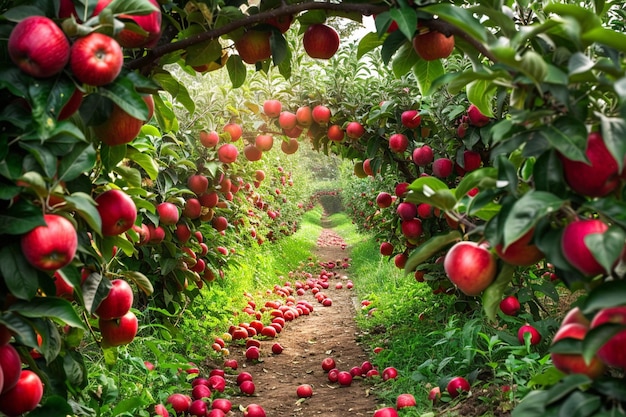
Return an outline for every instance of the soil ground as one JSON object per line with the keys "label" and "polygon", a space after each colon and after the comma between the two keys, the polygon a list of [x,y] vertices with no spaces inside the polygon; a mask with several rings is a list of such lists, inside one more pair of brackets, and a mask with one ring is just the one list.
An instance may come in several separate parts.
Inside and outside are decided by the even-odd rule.
{"label": "soil ground", "polygon": [[[332,306],[324,307],[318,303],[310,290],[297,299],[307,299],[315,308],[309,316],[301,316],[288,323],[275,340],[261,340],[261,361],[254,363],[245,360],[244,349],[239,347],[231,349],[231,356],[237,359],[240,365],[238,371],[246,371],[252,374],[256,389],[254,396],[236,396],[231,398],[234,410],[238,405],[259,404],[264,408],[268,417],[309,417],[320,415],[327,417],[372,416],[377,407],[376,399],[370,392],[372,384],[362,378],[355,378],[348,388],[328,381],[327,374],[320,368],[323,358],[330,356],[335,359],[338,369],[349,371],[351,367],[360,365],[369,358],[363,347],[357,343],[358,330],[355,323],[356,301],[353,291],[345,286],[348,278],[344,269],[341,274],[331,279],[329,288],[323,291],[333,300]],[[320,237],[313,258],[322,262],[333,262],[348,257],[349,249],[338,235],[325,227]],[[313,397],[299,400],[295,389],[301,384],[310,384],[313,388]],[[279,355],[272,355],[271,346],[276,342],[280,343],[285,350]],[[343,289],[335,289],[336,281],[344,282]],[[316,271],[322,269],[316,264]]]}

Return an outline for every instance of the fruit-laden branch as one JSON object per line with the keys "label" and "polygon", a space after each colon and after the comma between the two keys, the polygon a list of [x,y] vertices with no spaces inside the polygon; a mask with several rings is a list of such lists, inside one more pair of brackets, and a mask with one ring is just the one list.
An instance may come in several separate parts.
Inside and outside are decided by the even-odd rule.
{"label": "fruit-laden branch", "polygon": [[[186,48],[199,43],[216,39],[223,35],[230,33],[242,27],[249,26],[282,16],[294,15],[307,10],[328,10],[348,12],[357,12],[366,16],[379,14],[390,9],[385,5],[362,4],[358,3],[334,3],[323,1],[306,1],[301,3],[283,6],[233,21],[217,29],[211,30],[194,35],[179,41],[160,45],[148,51],[146,55],[127,63],[126,67],[131,70],[149,67],[161,57],[169,53]],[[462,38],[473,46],[486,57],[492,61],[496,61],[495,57],[478,41],[456,26],[442,20],[434,19],[435,20],[424,21],[423,25],[447,35],[454,35]]]}

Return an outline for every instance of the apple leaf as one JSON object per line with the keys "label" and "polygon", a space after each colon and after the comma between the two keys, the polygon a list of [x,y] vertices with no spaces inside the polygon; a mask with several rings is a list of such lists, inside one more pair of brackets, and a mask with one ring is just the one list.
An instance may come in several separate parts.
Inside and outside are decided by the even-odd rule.
{"label": "apple leaf", "polygon": [[58,181],[63,181],[68,182],[75,179],[84,173],[89,171],[94,167],[96,160],[96,151],[91,143],[86,143],[78,142],[73,148],[71,152],[63,157],[60,162],[57,171],[57,177]]}
{"label": "apple leaf", "polygon": [[110,100],[131,116],[137,119],[146,121],[148,119],[149,109],[141,94],[136,91],[134,81],[128,77],[124,76],[118,76],[115,81],[105,86],[100,88],[99,93]]}
{"label": "apple leaf", "polygon": [[445,74],[444,68],[441,60],[428,61],[421,59],[419,59],[412,68],[414,74],[417,79],[420,92],[424,95],[430,94],[433,85],[437,85],[436,81]]}
{"label": "apple leaf", "polygon": [[490,118],[494,117],[492,109],[492,103],[497,90],[497,85],[490,80],[476,80],[469,83],[466,88],[467,92],[468,100],[478,108],[482,114]]}
{"label": "apple leaf", "polygon": [[105,7],[109,10],[114,14],[141,15],[147,15],[159,9],[157,7],[146,0],[114,0]]}
{"label": "apple leaf", "polygon": [[83,296],[83,301],[85,308],[89,313],[93,313],[101,302],[109,293],[112,286],[109,279],[102,279],[102,274],[95,272],[93,272],[86,278],[81,287]]}
{"label": "apple leaf", "polygon": [[69,196],[65,196],[65,201],[89,224],[90,228],[100,234],[101,232],[101,227],[102,223],[100,215],[96,207],[96,203],[88,194],[81,192],[76,192]]}
{"label": "apple leaf", "polygon": [[137,397],[132,397],[122,400],[114,407],[112,411],[112,415],[116,416],[127,413],[132,413],[139,409],[144,409],[149,403],[147,400],[140,396],[135,396]]}
{"label": "apple leaf", "polygon": [[580,416],[598,416],[597,412],[602,405],[604,399],[600,395],[581,391],[583,390],[578,390],[573,392],[558,406],[559,410],[559,415]]}
{"label": "apple leaf", "polygon": [[619,227],[610,227],[605,233],[595,233],[585,236],[584,240],[585,244],[589,249],[593,256],[604,269],[606,271],[611,271],[616,262],[619,258],[623,250],[624,242],[626,239],[626,231]]}
{"label": "apple leaf", "polygon": [[466,174],[465,175],[454,191],[456,199],[460,199],[468,193],[472,189],[476,187],[480,190],[488,188],[492,188],[496,186],[497,174],[497,169],[492,167],[486,167],[484,168],[480,168]]}
{"label": "apple leaf", "polygon": [[0,251],[0,271],[9,292],[19,299],[26,300],[30,300],[36,295],[38,288],[38,273],[23,256],[19,243],[14,243],[3,247]]}
{"label": "apple leaf", "polygon": [[383,40],[375,33],[372,32],[365,35],[359,42],[357,52],[357,59],[361,59],[365,54],[377,48],[383,44]]}
{"label": "apple leaf", "polygon": [[539,132],[542,137],[554,148],[567,158],[573,161],[587,161],[585,150],[587,142],[587,129],[583,121],[573,116],[562,116],[552,123],[543,125]]}
{"label": "apple leaf", "polygon": [[392,62],[392,69],[395,76],[399,78],[408,73],[413,67],[415,65],[421,61],[414,50],[410,44],[405,44],[401,46],[398,52],[395,56]]}
{"label": "apple leaf", "polygon": [[136,271],[125,271],[124,276],[128,278],[134,282],[147,296],[151,295],[154,291],[153,285],[149,279],[145,275],[140,272]]}
{"label": "apple leaf", "polygon": [[606,323],[589,329],[589,330],[585,336],[582,349],[583,357],[588,364],[603,345],[616,334],[622,331],[626,330],[626,325],[617,323]]}
{"label": "apple leaf", "polygon": [[28,301],[18,301],[10,306],[8,310],[17,312],[24,317],[33,318],[51,318],[76,328],[85,329],[84,324],[69,301],[56,297],[36,297]]}
{"label": "apple leaf", "polygon": [[503,296],[513,277],[515,269],[515,267],[504,262],[496,278],[484,291],[482,297],[483,310],[490,321],[495,323],[500,301],[502,300]]}
{"label": "apple leaf", "polygon": [[285,38],[279,30],[272,30],[270,37],[270,44],[272,59],[273,64],[277,66],[290,57],[290,53],[288,55],[289,47]]}
{"label": "apple leaf", "polygon": [[59,395],[50,395],[46,397],[45,402],[39,406],[34,410],[28,413],[29,417],[49,417],[55,415],[70,415],[74,414],[74,411],[68,402],[65,398]]}
{"label": "apple leaf", "polygon": [[593,381],[588,376],[581,374],[572,374],[566,376],[558,383],[552,387],[547,391],[549,400],[547,405],[556,403],[566,397],[570,396],[573,392],[578,390],[581,386],[586,386]]}
{"label": "apple leaf", "polygon": [[0,214],[0,234],[5,234],[20,235],[32,230],[35,226],[45,225],[42,212],[41,207],[36,206],[28,200],[24,199],[21,199]]}
{"label": "apple leaf", "polygon": [[155,180],[158,175],[158,167],[157,163],[154,158],[153,158],[147,154],[141,153],[131,146],[128,146],[126,150],[126,158],[142,167],[151,180]]}
{"label": "apple leaf", "polygon": [[[182,104],[191,115],[195,112],[195,102],[191,98],[187,89],[184,84],[181,83],[168,72],[162,69],[160,72],[154,75],[154,80],[167,92],[171,95],[172,99],[176,100],[176,102]],[[154,95],[155,99],[158,95]]]}
{"label": "apple leaf", "polygon": [[483,43],[487,41],[487,29],[480,21],[476,19],[471,11],[465,8],[462,8],[449,3],[436,3],[421,8],[419,9],[437,16],[443,20],[452,24],[465,32],[470,36]]}
{"label": "apple leaf", "polygon": [[239,55],[232,55],[228,60],[226,65],[228,72],[233,88],[237,88],[241,86],[245,80],[247,72],[246,67]]}
{"label": "apple leaf", "polygon": [[185,60],[185,64],[192,66],[200,66],[220,59],[222,54],[222,46],[219,41],[215,39],[211,39],[206,41],[189,46],[186,50],[187,52]]}
{"label": "apple leaf", "polygon": [[441,250],[446,246],[454,242],[461,240],[461,233],[455,229],[445,234],[433,236],[425,242],[419,245],[416,249],[412,251],[407,260],[404,270],[405,274],[409,274],[413,271],[421,264]]}
{"label": "apple leaf", "polygon": [[626,281],[620,280],[616,280],[614,281],[608,281],[596,287],[591,291],[586,299],[582,310],[584,314],[592,314],[601,309],[619,306],[624,304],[624,300],[626,300]]}
{"label": "apple leaf", "polygon": [[415,9],[411,7],[403,7],[399,8],[395,7],[389,10],[389,13],[392,20],[396,21],[399,31],[408,39],[412,39],[415,33],[417,26],[418,20],[417,13]]}
{"label": "apple leaf", "polygon": [[511,244],[537,225],[540,220],[547,215],[556,211],[564,204],[563,200],[551,193],[540,191],[529,191],[513,204],[510,212],[504,221],[504,229],[503,234],[505,247]]}

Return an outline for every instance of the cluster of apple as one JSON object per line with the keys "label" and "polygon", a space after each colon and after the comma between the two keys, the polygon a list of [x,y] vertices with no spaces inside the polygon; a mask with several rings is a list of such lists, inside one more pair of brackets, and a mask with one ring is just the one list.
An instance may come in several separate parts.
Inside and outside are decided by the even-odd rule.
{"label": "cluster of apple", "polygon": [[322,360],[321,365],[323,371],[327,373],[328,382],[337,383],[341,386],[347,387],[351,385],[354,378],[374,378],[381,377],[383,381],[387,381],[397,378],[398,374],[397,369],[393,367],[388,367],[383,370],[382,373],[369,361],[365,361],[360,365],[351,366],[349,370],[340,370],[337,366],[335,359],[331,357],[327,357]]}
{"label": "cluster of apple", "polygon": [[36,373],[29,369],[22,368],[22,361],[18,352],[10,343],[12,335],[5,326],[0,325],[0,412],[9,417],[15,417],[29,412],[36,408],[43,396],[43,384],[41,378]]}
{"label": "cluster of apple", "polygon": [[[340,45],[340,39],[336,30],[326,24],[320,23],[315,23],[308,26],[303,36],[302,43],[305,51],[311,58],[320,59],[328,59],[335,55]],[[256,27],[245,31],[242,36],[235,41],[234,45],[239,55],[243,61],[249,64],[255,64],[269,59],[272,55],[271,39],[272,35],[272,31],[265,28]],[[291,27],[294,17],[290,15],[268,19],[264,23],[283,34]]]}

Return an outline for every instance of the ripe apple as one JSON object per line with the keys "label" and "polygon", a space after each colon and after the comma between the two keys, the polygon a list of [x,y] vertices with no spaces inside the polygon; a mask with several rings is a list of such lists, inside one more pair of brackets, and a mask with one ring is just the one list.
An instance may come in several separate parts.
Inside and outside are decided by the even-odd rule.
{"label": "ripe apple", "polygon": [[563,171],[565,180],[571,189],[577,193],[587,196],[594,197],[600,197],[608,195],[612,192],[621,184],[619,174],[617,162],[608,149],[601,134],[597,132],[591,132],[587,138],[587,145],[585,154],[589,162],[568,160],[565,156],[560,154],[559,157],[563,165]]}
{"label": "ripe apple", "polygon": [[395,187],[394,192],[396,196],[401,198],[406,194],[408,187],[410,184],[407,182],[400,182],[402,183],[398,183]]}
{"label": "ripe apple", "polygon": [[255,391],[255,386],[254,382],[249,380],[244,380],[239,386],[241,392],[246,395],[253,395]]}
{"label": "ripe apple", "polygon": [[417,110],[405,110],[401,115],[401,122],[404,127],[411,129],[415,129],[420,126],[421,122],[421,117]]}
{"label": "ripe apple", "polygon": [[102,343],[104,347],[112,347],[124,345],[132,342],[137,333],[138,327],[138,319],[132,311],[128,311],[125,315],[120,318],[111,320],[105,320],[100,318],[98,323],[102,338]]}
{"label": "ripe apple", "polygon": [[500,302],[499,306],[502,312],[507,315],[511,316],[515,316],[520,312],[521,306],[516,296],[511,295],[506,297]]}
{"label": "ripe apple", "polygon": [[534,235],[534,229],[531,229],[517,240],[513,242],[504,249],[502,243],[495,246],[495,250],[498,256],[504,261],[512,265],[519,266],[530,266],[535,264],[546,256],[541,252],[537,246],[531,243]]}
{"label": "ripe apple", "polygon": [[298,398],[308,398],[313,396],[313,390],[311,385],[307,384],[302,384],[297,387],[296,392]]}
{"label": "ripe apple", "polygon": [[223,128],[224,132],[228,133],[231,142],[235,142],[240,139],[243,134],[243,130],[240,124],[234,123],[230,122],[232,123],[227,123]]}
{"label": "ripe apple", "polygon": [[102,86],[113,82],[117,77],[121,71],[123,63],[123,55],[122,48],[116,40],[106,35],[97,32],[93,32],[83,37],[80,37],[72,44],[69,63],[71,69],[77,80],[83,83],[94,86]]}
{"label": "ripe apple", "polygon": [[297,139],[291,138],[291,139],[287,141],[282,139],[281,144],[281,149],[284,153],[288,155],[293,154],[297,151],[299,147],[299,143]]}
{"label": "ripe apple", "polygon": [[199,139],[201,143],[204,147],[211,148],[216,146],[219,142],[219,136],[217,132],[216,131],[212,131],[208,132],[204,130],[202,130],[199,134]]}
{"label": "ripe apple", "polygon": [[323,125],[330,123],[331,114],[331,110],[327,107],[323,105],[318,105],[313,108],[312,113],[313,120],[318,124]]}
{"label": "ripe apple", "polygon": [[191,219],[195,219],[199,217],[202,213],[202,206],[199,200],[195,198],[191,198],[186,200],[184,208],[183,207],[182,215]]}
{"label": "ripe apple", "polygon": [[112,189],[102,193],[95,198],[97,205],[97,209],[100,215],[102,223],[102,234],[105,236],[115,236],[123,233],[133,227],[137,217],[137,209],[135,204],[129,195],[122,191],[117,189]]}
{"label": "ripe apple", "polygon": [[434,158],[434,154],[432,149],[429,145],[425,145],[420,147],[415,148],[412,155],[413,162],[418,166],[424,167],[433,162]]}
{"label": "ripe apple", "polygon": [[0,389],[0,394],[2,394],[16,386],[19,380],[22,366],[21,359],[16,349],[11,344],[7,344],[0,346],[0,372],[3,376],[3,383]]}
{"label": "ripe apple", "polygon": [[255,139],[255,144],[256,146],[260,151],[265,152],[271,150],[273,146],[273,137],[270,135],[258,135]]}
{"label": "ripe apple", "polygon": [[208,188],[209,182],[208,178],[204,175],[200,174],[194,174],[189,177],[187,181],[188,188],[192,191],[197,195],[200,195],[206,192]]}
{"label": "ripe apple", "polygon": [[279,125],[283,130],[288,131],[296,127],[297,123],[297,119],[296,115],[292,112],[288,111],[282,111],[279,116],[278,121]]}
{"label": "ripe apple", "polygon": [[208,412],[208,408],[207,404],[204,400],[200,399],[195,399],[197,400],[193,400],[188,410],[188,414],[191,416],[196,417],[206,417],[206,416]]}
{"label": "ripe apple", "polygon": [[390,150],[397,153],[401,153],[405,152],[408,147],[409,143],[408,137],[406,135],[399,133],[395,133],[390,136],[389,141],[389,146]]}
{"label": "ripe apple", "polygon": [[213,409],[219,409],[223,411],[226,414],[231,411],[232,405],[231,401],[225,398],[217,398],[212,401],[211,405]]}
{"label": "ripe apple", "polygon": [[431,205],[427,203],[421,203],[417,205],[417,216],[423,219],[427,219],[433,216],[433,209]]}
{"label": "ripe apple", "polygon": [[110,282],[112,286],[107,296],[102,301],[94,312],[102,319],[107,320],[116,319],[122,317],[128,312],[132,305],[134,297],[132,289],[128,283],[128,282],[122,279],[115,279]]}
{"label": "ripe apple", "polygon": [[399,217],[403,221],[411,220],[417,216],[417,207],[415,204],[407,202],[402,202],[396,207],[396,212]]}
{"label": "ripe apple", "polygon": [[178,393],[174,393],[167,398],[166,403],[171,405],[172,408],[177,415],[183,415],[188,412],[190,405],[191,407],[192,400],[190,396],[184,394]]}
{"label": "ripe apple", "polygon": [[[133,21],[146,33],[141,33],[125,28],[118,34],[116,38],[122,47],[127,48],[139,48],[143,47],[150,48],[155,47],[161,35],[161,25],[162,17],[157,0],[148,0],[158,9],[146,15],[119,15],[118,18],[128,19]],[[103,0],[99,0],[98,7]],[[111,3],[107,0],[106,3]]]}
{"label": "ripe apple", "polygon": [[495,278],[497,270],[497,264],[494,257],[487,248],[475,242],[469,241],[462,241],[455,244],[447,253],[444,259],[444,269],[449,279],[453,283],[464,293],[471,296],[478,296],[482,291],[488,287]]}
{"label": "ripe apple", "polygon": [[[606,364],[613,367],[619,368],[623,371],[626,370],[626,351],[623,349],[626,344],[626,330],[622,330],[610,338],[598,351],[597,356]],[[617,306],[603,309],[596,313],[591,322],[591,329],[606,323],[614,323],[622,325],[626,325],[626,306]]]}
{"label": "ripe apple", "polygon": [[294,15],[283,15],[281,16],[273,17],[266,20],[265,23],[269,24],[278,28],[281,33],[286,33],[290,27],[294,19]]}
{"label": "ripe apple", "polygon": [[382,377],[383,381],[386,381],[390,379],[394,379],[398,377],[398,372],[396,368],[394,367],[388,367],[384,369],[382,373]]}
{"label": "ripe apple", "polygon": [[[577,373],[584,374],[593,379],[597,378],[604,373],[606,368],[604,363],[598,358],[599,353],[593,357],[590,363],[586,363],[581,353],[559,353],[551,352],[551,358],[554,366],[561,371],[567,374]],[[552,340],[553,344],[559,340],[567,338],[571,338],[579,340],[583,340],[588,331],[588,327],[582,324],[576,323],[569,323],[560,327],[556,333]]]}
{"label": "ripe apple", "polygon": [[36,268],[45,271],[54,271],[62,268],[70,264],[75,256],[78,245],[78,236],[73,224],[67,218],[54,214],[46,214],[42,217],[46,225],[38,226],[21,236],[20,241],[23,254],[27,261]]}
{"label": "ripe apple", "polygon": [[482,158],[479,152],[468,150],[463,151],[463,172],[469,172],[473,171],[477,169],[481,166],[482,162]]}
{"label": "ripe apple", "polygon": [[12,388],[4,392],[0,397],[0,411],[9,417],[18,416],[29,412],[35,409],[43,397],[43,384],[39,376],[31,370],[24,369],[20,372],[18,381]]}
{"label": "ripe apple", "polygon": [[180,217],[178,207],[172,203],[168,202],[162,202],[155,207],[159,216],[159,223],[163,225],[173,225],[177,223]]}
{"label": "ripe apple", "polygon": [[525,343],[524,336],[525,333],[530,333],[531,335],[530,344],[533,345],[539,344],[542,338],[540,333],[530,324],[526,323],[519,328],[518,333],[518,338],[519,342],[523,344]]}
{"label": "ripe apple", "polygon": [[337,382],[342,386],[350,386],[353,380],[353,376],[347,371],[339,371],[337,374]]}
{"label": "ripe apple", "polygon": [[321,364],[322,368],[325,372],[329,372],[332,369],[336,367],[336,363],[334,359],[331,357],[325,357],[327,358],[323,359]]}
{"label": "ripe apple", "polygon": [[585,242],[585,238],[587,235],[606,232],[609,229],[607,224],[598,219],[583,219],[581,220],[576,220],[570,223],[564,228],[561,240],[561,246],[564,256],[568,262],[582,273],[588,276],[593,276],[605,273],[605,270],[594,257]]}
{"label": "ripe apple", "polygon": [[362,137],[365,133],[365,130],[361,123],[354,121],[348,123],[346,127],[346,135],[351,139],[358,139]]}
{"label": "ripe apple", "polygon": [[403,269],[405,266],[408,259],[408,255],[405,253],[398,253],[394,258],[394,262],[395,266],[399,269]]}
{"label": "ripe apple", "polygon": [[311,58],[324,59],[329,59],[337,52],[340,42],[339,36],[335,29],[324,24],[311,24],[306,30],[303,37],[303,44],[305,51]]}
{"label": "ripe apple", "polygon": [[313,124],[312,113],[310,106],[300,106],[296,111],[295,116],[296,114],[297,125],[301,127],[308,127]]}
{"label": "ripe apple", "polygon": [[273,99],[269,99],[264,102],[263,106],[263,110],[266,116],[271,118],[275,118],[279,116],[282,110],[282,104],[279,100]]}
{"label": "ripe apple", "polygon": [[468,107],[467,114],[469,119],[469,123],[474,126],[478,127],[482,127],[488,124],[492,120],[483,114],[474,104],[470,104],[469,109]]}
{"label": "ripe apple", "polygon": [[254,145],[246,145],[244,149],[244,155],[248,161],[252,162],[261,160],[262,156],[262,152],[259,148]]}
{"label": "ripe apple", "polygon": [[470,385],[468,381],[462,377],[458,376],[451,379],[447,385],[447,390],[451,397],[455,398],[462,392],[470,392]]}
{"label": "ripe apple", "polygon": [[210,388],[206,385],[202,384],[196,384],[192,389],[191,395],[192,399],[196,400],[204,398],[210,398],[211,396],[211,392]]}
{"label": "ripe apple", "polygon": [[164,417],[169,417],[169,413],[167,409],[164,405],[159,403],[154,406],[154,412],[157,416]]}
{"label": "ripe apple", "polygon": [[116,104],[113,104],[111,112],[107,120],[100,124],[93,127],[95,137],[104,143],[109,146],[116,146],[129,143],[137,137],[146,121],[151,119],[154,111],[154,101],[152,95],[146,95],[142,97],[148,109],[148,115],[146,120],[137,119],[126,112]]}
{"label": "ripe apple", "polygon": [[454,166],[453,162],[448,158],[439,158],[434,160],[432,168],[433,172],[433,175],[439,178],[446,178],[452,174]]}
{"label": "ripe apple", "polygon": [[586,327],[590,327],[591,322],[582,312],[582,311],[579,307],[575,307],[567,312],[561,323],[561,328],[567,324],[574,323],[580,324]]}
{"label": "ripe apple", "polygon": [[243,412],[243,416],[246,417],[266,417],[266,414],[264,410],[260,405],[254,404],[249,404],[248,406],[244,408]]}
{"label": "ripe apple", "polygon": [[339,142],[343,141],[345,134],[345,133],[341,127],[341,126],[334,124],[333,124],[328,127],[327,134],[328,139],[335,142]]}
{"label": "ripe apple", "polygon": [[436,403],[441,397],[441,390],[439,386],[434,386],[429,392],[428,399],[434,403]]}
{"label": "ripe apple", "polygon": [[230,143],[221,145],[218,149],[218,159],[223,163],[229,164],[235,162],[239,153],[239,152],[236,146]]}
{"label": "ripe apple", "polygon": [[228,221],[225,217],[221,216],[217,216],[219,217],[215,217],[212,221],[212,225],[218,232],[225,231],[228,227]]}
{"label": "ripe apple", "polygon": [[390,194],[386,192],[380,192],[377,196],[376,201],[377,205],[381,208],[385,208],[390,207],[393,201],[391,194]]}
{"label": "ripe apple", "polygon": [[398,417],[398,413],[396,409],[392,407],[387,407],[379,409],[378,409],[374,412],[373,417]]}
{"label": "ripe apple", "polygon": [[373,159],[369,158],[363,161],[363,170],[365,174],[369,176],[373,176],[374,175],[373,170],[371,164]]}
{"label": "ripe apple", "polygon": [[42,16],[29,16],[20,21],[12,30],[8,42],[8,52],[11,59],[24,73],[39,78],[45,78],[53,76],[61,72],[68,62],[70,57],[70,45],[67,38],[59,26],[49,18]]}
{"label": "ripe apple", "polygon": [[243,61],[249,64],[255,64],[256,62],[266,60],[271,56],[270,35],[269,31],[249,30],[244,33],[242,37],[235,41],[235,47]]}
{"label": "ripe apple", "polygon": [[260,351],[258,347],[254,346],[251,346],[246,349],[245,354],[247,360],[254,361],[259,359],[260,355]]}
{"label": "ripe apple", "polygon": [[281,345],[278,343],[274,343],[271,348],[273,354],[278,354],[282,353],[283,349],[282,345]]}
{"label": "ripe apple", "polygon": [[381,255],[386,256],[391,256],[393,253],[394,247],[391,243],[387,242],[382,242],[380,246],[380,251]]}
{"label": "ripe apple", "polygon": [[427,61],[430,61],[449,57],[453,50],[455,45],[454,36],[447,36],[437,31],[432,30],[426,33],[419,34],[412,39],[413,48],[421,58]]}
{"label": "ripe apple", "polygon": [[410,407],[414,407],[417,405],[415,399],[413,395],[408,393],[404,393],[406,394],[401,394],[397,397],[396,402],[396,407],[398,410],[403,408]]}
{"label": "ripe apple", "polygon": [[401,231],[403,235],[408,239],[417,239],[422,235],[423,229],[421,220],[416,218],[406,220],[401,221]]}
{"label": "ripe apple", "polygon": [[152,244],[158,244],[162,242],[164,240],[165,236],[165,231],[161,226],[155,227],[154,225],[150,224],[148,225],[149,233],[149,243]]}

